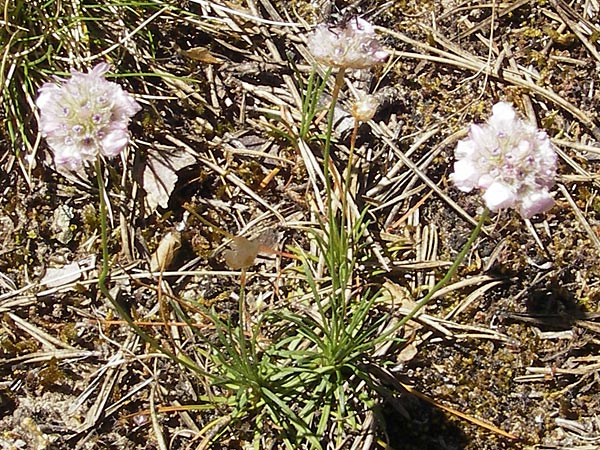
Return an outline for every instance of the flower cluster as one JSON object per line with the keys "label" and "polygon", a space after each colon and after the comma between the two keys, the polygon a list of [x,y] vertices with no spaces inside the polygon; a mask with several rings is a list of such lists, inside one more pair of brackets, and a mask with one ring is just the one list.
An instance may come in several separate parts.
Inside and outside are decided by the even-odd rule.
{"label": "flower cluster", "polygon": [[101,62],[86,74],[73,70],[70,80],[59,80],[55,83],[45,83],[39,90],[39,95],[36,102],[40,112],[39,129],[54,153],[56,164],[66,166],[71,169],[76,169],[82,166],[83,161],[93,161],[101,154],[108,157],[117,156],[127,145],[130,137],[128,129],[129,119],[141,109],[140,105],[116,83],[107,81],[103,76],[109,69],[109,65]]}
{"label": "flower cluster", "polygon": [[323,24],[318,25],[314,31],[308,38],[308,49],[318,62],[333,67],[356,69],[365,69],[386,61],[389,55],[376,38],[373,26],[363,19],[356,17],[349,20],[343,28],[333,27]]}
{"label": "flower cluster", "polygon": [[471,125],[469,138],[459,142],[455,151],[456,160],[451,178],[457,187],[467,193],[476,187],[485,190],[483,197],[488,208],[493,211],[514,206],[524,218],[530,218],[536,214],[544,212],[554,205],[554,201],[549,192],[553,185],[556,173],[556,154],[547,134],[526,123],[518,117],[512,106],[508,103],[500,102],[493,106],[493,113],[487,124]]}

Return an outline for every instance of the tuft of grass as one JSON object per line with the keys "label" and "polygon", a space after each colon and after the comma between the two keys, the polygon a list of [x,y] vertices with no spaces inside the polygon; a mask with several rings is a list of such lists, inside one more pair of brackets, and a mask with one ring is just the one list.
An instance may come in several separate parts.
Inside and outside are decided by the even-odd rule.
{"label": "tuft of grass", "polygon": [[0,32],[0,41],[2,56],[0,71],[0,105],[5,139],[10,143],[15,156],[19,159],[24,175],[28,174],[22,157],[32,152],[36,144],[36,132],[33,119],[35,109],[34,102],[37,88],[46,77],[44,71],[53,65],[54,57],[67,41],[61,33],[72,23],[64,23],[64,18],[73,17],[73,11],[64,11],[71,5],[56,1],[46,2],[21,0],[14,2],[6,2],[4,6],[4,19]]}

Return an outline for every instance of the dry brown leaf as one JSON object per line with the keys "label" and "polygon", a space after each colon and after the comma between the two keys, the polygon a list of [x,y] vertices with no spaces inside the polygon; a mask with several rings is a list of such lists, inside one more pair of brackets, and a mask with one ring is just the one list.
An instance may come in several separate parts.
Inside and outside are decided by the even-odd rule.
{"label": "dry brown leaf", "polygon": [[[416,306],[416,303],[412,297],[410,290],[387,279],[384,284],[384,300],[395,307],[410,310]],[[399,351],[396,355],[396,362],[407,362],[412,360],[418,353],[418,347],[413,340],[416,332],[422,326],[416,322],[412,321],[404,325],[404,338],[408,341]]]}
{"label": "dry brown leaf", "polygon": [[223,60],[213,55],[210,50],[204,47],[195,47],[188,50],[180,49],[179,52],[184,56],[188,58],[208,64],[215,64],[222,63]]}
{"label": "dry brown leaf", "polygon": [[146,202],[150,213],[154,212],[158,206],[167,208],[170,197],[175,187],[178,178],[177,171],[194,164],[196,160],[194,156],[183,150],[175,148],[167,150],[152,150],[148,152],[143,174],[143,187],[146,193]]}
{"label": "dry brown leaf", "polygon": [[181,233],[174,231],[166,234],[161,240],[157,249],[151,257],[150,266],[151,273],[152,272],[164,271],[172,262],[177,251],[181,246]]}
{"label": "dry brown leaf", "polygon": [[400,308],[412,309],[416,304],[409,289],[391,281],[390,279],[386,279],[383,285],[384,289],[383,300],[391,305],[395,307]]}

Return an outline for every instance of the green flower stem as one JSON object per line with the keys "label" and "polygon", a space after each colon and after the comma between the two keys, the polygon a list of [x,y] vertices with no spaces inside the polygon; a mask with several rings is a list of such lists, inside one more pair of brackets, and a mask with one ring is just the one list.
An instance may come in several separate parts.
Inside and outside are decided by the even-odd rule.
{"label": "green flower stem", "polygon": [[326,136],[324,151],[324,175],[326,184],[327,196],[329,202],[328,207],[331,212],[331,182],[329,178],[330,151],[331,147],[331,142],[335,109],[341,88],[344,82],[345,68],[341,67],[338,72],[337,72],[332,93],[330,109],[328,113]]}
{"label": "green flower stem", "polygon": [[[324,162],[324,172],[326,191],[328,227],[328,251],[329,268],[332,279],[332,300],[336,295],[336,291],[340,288],[339,299],[331,307],[331,332],[333,342],[337,342],[343,329],[347,308],[346,295],[344,282],[347,275],[347,251],[343,251],[343,254],[336,254],[345,248],[346,234],[343,223],[337,224],[335,212],[333,206],[333,196],[330,177],[330,166],[331,160],[330,156],[335,110],[341,88],[344,83],[345,68],[341,66],[336,75],[332,92],[330,108],[328,112],[327,121],[326,137],[323,156]],[[341,264],[337,268],[335,261]],[[346,193],[340,193],[341,197]]]}
{"label": "green flower stem", "polygon": [[355,118],[354,121],[354,125],[352,133],[350,142],[350,146],[345,178],[345,185],[344,189],[345,197],[350,194],[349,193],[350,182],[352,173],[352,163],[354,158],[354,154],[357,136],[359,124],[359,120]]}
{"label": "green flower stem", "polygon": [[395,328],[398,329],[404,325],[416,315],[432,298],[435,293],[444,287],[452,278],[480,233],[484,223],[490,213],[487,207],[486,207],[481,215],[477,224],[474,230],[449,269],[443,278],[422,298],[406,316],[402,318]]}
{"label": "green flower stem", "polygon": [[99,158],[95,163],[95,168],[99,192],[100,206],[101,239],[102,245],[102,269],[98,278],[98,283],[100,291],[112,302],[119,314],[125,318],[129,318],[125,311],[115,299],[113,299],[106,285],[106,281],[109,273],[109,265],[108,261],[109,257],[108,248],[108,237],[107,214],[107,209],[105,197],[106,195]]}
{"label": "green flower stem", "polygon": [[118,314],[140,337],[154,348],[165,355],[198,373],[205,375],[193,362],[186,357],[179,356],[161,346],[158,341],[150,336],[139,326],[135,322],[126,310],[111,294],[106,284],[109,272],[108,232],[107,216],[106,193],[102,173],[100,161],[97,159],[95,163],[95,168],[99,192],[100,202],[100,217],[101,231],[102,253],[102,268],[98,278],[98,286],[100,291],[111,303],[116,310]]}
{"label": "green flower stem", "polygon": [[[353,193],[350,192],[350,187],[352,175],[352,165],[354,157],[355,145],[357,137],[359,122],[355,117],[353,131],[351,137],[349,153],[347,165],[345,173],[344,184],[342,196],[342,203],[343,215],[346,219],[348,230],[353,229],[355,225],[350,212],[349,204]],[[351,244],[354,245],[355,241]]]}

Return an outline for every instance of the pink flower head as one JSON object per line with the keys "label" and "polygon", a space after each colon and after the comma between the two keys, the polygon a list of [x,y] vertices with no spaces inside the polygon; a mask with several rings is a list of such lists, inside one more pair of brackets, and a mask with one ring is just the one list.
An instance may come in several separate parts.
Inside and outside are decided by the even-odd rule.
{"label": "pink flower head", "polygon": [[450,176],[458,189],[468,192],[475,188],[484,190],[483,198],[488,208],[492,211],[514,206],[525,219],[552,208],[554,201],[549,192],[553,185],[556,173],[556,154],[547,134],[520,119],[511,105],[504,102],[500,102],[493,106],[493,113],[487,124],[471,125],[468,139],[459,142],[455,151],[454,173]]}
{"label": "pink flower head", "polygon": [[39,126],[41,133],[54,153],[55,163],[73,169],[81,167],[83,161],[94,161],[101,154],[108,157],[117,156],[127,145],[130,137],[128,129],[129,119],[141,109],[140,105],[116,83],[107,81],[103,76],[109,69],[109,65],[101,62],[87,73],[71,70],[72,76],[67,80],[58,79],[56,83],[45,83],[39,90],[39,95],[36,102],[40,112]]}
{"label": "pink flower head", "polygon": [[373,26],[363,19],[356,17],[349,20],[343,28],[331,27],[325,24],[318,25],[307,41],[308,49],[318,62],[333,67],[357,69],[365,69],[386,61],[389,55],[377,40]]}

